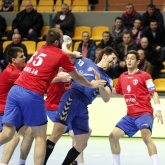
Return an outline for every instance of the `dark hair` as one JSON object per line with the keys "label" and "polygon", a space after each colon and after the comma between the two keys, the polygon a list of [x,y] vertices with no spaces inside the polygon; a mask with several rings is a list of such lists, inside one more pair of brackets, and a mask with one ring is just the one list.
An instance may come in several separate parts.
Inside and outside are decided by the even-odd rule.
{"label": "dark hair", "polygon": [[142,20],[138,18],[137,18],[133,21],[135,22],[137,20],[141,22],[142,22]]}
{"label": "dark hair", "polygon": [[107,35],[108,33],[110,37],[110,32],[108,31],[104,31],[102,34],[102,35],[106,33]]}
{"label": "dark hair", "polygon": [[130,54],[134,54],[136,57],[137,62],[139,59],[140,61],[140,58],[138,52],[134,50],[131,50],[127,52],[126,57],[127,59],[127,55]]}
{"label": "dark hair", "polygon": [[98,62],[100,62],[104,54],[108,56],[112,54],[113,52],[117,57],[117,53],[112,47],[108,46],[103,49],[102,50],[99,55],[98,58]]}
{"label": "dark hair", "polygon": [[128,4],[125,5],[128,6],[132,6],[134,9],[134,5],[132,3],[128,3]]}
{"label": "dark hair", "polygon": [[155,23],[156,22],[158,24],[157,20],[153,19],[150,21],[150,25],[152,21],[153,22]]}
{"label": "dark hair", "polygon": [[140,48],[136,51],[138,52],[138,50],[139,50],[143,51],[145,56],[146,56],[146,51],[144,49]]}
{"label": "dark hair", "polygon": [[8,62],[12,63],[12,58],[17,58],[18,54],[18,52],[23,52],[23,49],[19,47],[11,47],[7,52],[7,58]]}
{"label": "dark hair", "polygon": [[122,22],[122,18],[121,17],[117,17],[116,16],[115,21],[117,20],[121,20]]}
{"label": "dark hair", "polygon": [[53,45],[53,43],[57,40],[59,40],[62,34],[62,31],[59,29],[55,28],[51,28],[50,31],[49,29],[46,35],[46,43],[49,45]]}
{"label": "dark hair", "polygon": [[103,48],[99,47],[97,48],[96,48],[95,52],[98,51],[103,50],[101,49]]}
{"label": "dark hair", "polygon": [[131,38],[131,33],[127,31],[123,33],[122,38],[124,35],[128,35],[129,34]]}
{"label": "dark hair", "polygon": [[149,4],[147,8],[151,8],[155,9],[155,5],[153,4]]}

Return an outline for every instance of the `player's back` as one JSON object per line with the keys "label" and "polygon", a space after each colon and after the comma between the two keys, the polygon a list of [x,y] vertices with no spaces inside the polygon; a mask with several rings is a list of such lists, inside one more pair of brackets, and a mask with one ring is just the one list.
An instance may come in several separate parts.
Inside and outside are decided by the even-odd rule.
{"label": "player's back", "polygon": [[54,77],[54,75],[58,72],[58,68],[62,66],[67,72],[70,72],[74,70],[74,66],[71,63],[67,54],[66,54],[60,49],[53,46],[44,45],[31,57],[26,66],[22,72],[20,77],[19,78],[16,82],[16,84],[33,91],[43,95],[50,84],[50,83]]}
{"label": "player's back", "polygon": [[[111,80],[108,76],[104,71],[103,69],[99,67],[89,59],[85,58],[79,58],[81,59],[77,59],[75,63],[75,66],[78,72],[84,76],[87,80],[91,82],[93,80],[95,80],[95,75],[93,69],[97,71],[100,75],[101,79],[105,80],[106,82],[107,80],[107,84],[106,85],[110,87],[111,90],[112,88],[112,86],[110,84]],[[85,87],[81,85],[74,81],[73,80],[72,87],[72,88],[80,91],[85,94],[85,95],[88,99],[89,100],[89,104],[96,98],[98,94],[99,94],[98,89],[91,88]]]}

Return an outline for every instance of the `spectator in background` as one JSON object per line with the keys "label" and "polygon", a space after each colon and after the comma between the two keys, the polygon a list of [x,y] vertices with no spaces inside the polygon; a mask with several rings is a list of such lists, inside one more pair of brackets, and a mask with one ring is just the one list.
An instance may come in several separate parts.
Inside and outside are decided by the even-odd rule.
{"label": "spectator in background", "polygon": [[25,45],[21,43],[21,35],[19,34],[13,34],[12,39],[13,42],[11,43],[5,48],[3,56],[4,60],[3,69],[5,69],[9,62],[8,62],[7,58],[7,54],[8,50],[12,47],[19,47],[23,49],[24,55],[26,58],[27,60],[27,49]]}
{"label": "spectator in background", "polygon": [[27,1],[25,5],[25,9],[18,13],[12,23],[12,29],[13,31],[8,32],[7,36],[9,41],[10,39],[11,41],[13,33],[14,34],[20,34],[22,38],[26,37],[30,40],[35,41],[37,42],[39,35],[40,37],[40,32],[43,26],[43,19],[42,15],[33,9],[33,6],[31,2],[29,1]]}
{"label": "spectator in background", "polygon": [[163,16],[160,10],[154,7],[156,6],[152,4],[149,4],[147,8],[147,11],[146,12],[142,14],[142,24],[144,28],[149,27],[150,25],[151,20],[156,20],[158,24],[159,27],[164,27],[164,21]]}
{"label": "spectator in background", "polygon": [[111,35],[115,43],[117,44],[122,42],[122,37],[124,33],[128,31],[123,25],[122,18],[120,17],[116,17],[115,20],[115,24],[112,28],[111,33]]}
{"label": "spectator in background", "polygon": [[95,59],[95,54],[96,46],[95,41],[89,39],[89,33],[86,31],[82,33],[82,42],[79,44],[78,49],[77,51],[82,53],[82,55],[83,57],[91,59],[94,63]]}
{"label": "spectator in background", "polygon": [[0,39],[4,34],[7,26],[6,21],[4,17],[0,15]]}
{"label": "spectator in background", "polygon": [[129,32],[125,32],[123,35],[123,42],[117,45],[117,49],[116,50],[118,54],[118,62],[117,64],[113,66],[113,74],[114,78],[118,78],[120,75],[121,74],[127,70],[125,60],[126,55],[129,50],[137,50],[137,46],[134,42],[131,37],[131,34]]}
{"label": "spectator in background", "polygon": [[149,43],[154,47],[154,51],[155,49],[160,55],[159,59],[160,59],[161,62],[165,61],[165,29],[161,27],[159,27],[157,21],[155,20],[151,20],[150,25],[150,27],[145,29],[144,34],[144,36],[148,38]]}
{"label": "spectator in background", "polygon": [[15,0],[3,0],[2,3],[2,9],[1,10],[5,12],[8,11],[13,11],[14,1]]}
{"label": "spectator in background", "polygon": [[140,62],[138,66],[139,69],[148,73],[152,76],[153,70],[153,68],[150,62],[149,61],[148,62],[146,58],[145,51],[142,49],[140,49],[136,52],[138,52],[140,58]]}
{"label": "spectator in background", "polygon": [[126,12],[123,13],[122,16],[123,25],[129,30],[133,27],[133,23],[135,19],[141,19],[141,15],[137,12],[134,10],[134,8],[133,4],[127,4],[126,7]]}
{"label": "spectator in background", "polygon": [[100,52],[101,54],[102,49],[100,47],[96,49],[95,52],[95,63],[97,64],[99,62],[98,59]]}
{"label": "spectator in background", "polygon": [[115,49],[115,44],[112,37],[111,36],[109,31],[104,31],[102,35],[102,39],[100,43],[99,43],[97,47],[103,49],[108,46],[109,46]]}
{"label": "spectator in background", "polygon": [[130,32],[132,36],[132,38],[135,42],[138,46],[139,45],[142,37],[143,35],[143,30],[142,23],[140,19],[136,19],[134,20],[134,24],[133,28],[130,29]]}
{"label": "spectator in background", "polygon": [[64,35],[69,35],[67,36],[73,37],[74,33],[75,22],[75,18],[74,14],[70,11],[69,12],[69,7],[68,5],[64,3],[63,5],[62,3],[62,11],[57,13],[54,18],[53,20],[54,26],[54,27],[62,30]]}
{"label": "spectator in background", "polygon": [[139,46],[138,44],[138,49],[141,49],[145,51],[145,56],[146,60],[150,62],[153,68],[153,71],[152,78],[155,79],[159,77],[160,70],[164,68],[163,64],[160,61],[158,57],[159,54],[158,53],[148,41],[149,40],[145,37],[144,36],[141,40],[141,44]]}

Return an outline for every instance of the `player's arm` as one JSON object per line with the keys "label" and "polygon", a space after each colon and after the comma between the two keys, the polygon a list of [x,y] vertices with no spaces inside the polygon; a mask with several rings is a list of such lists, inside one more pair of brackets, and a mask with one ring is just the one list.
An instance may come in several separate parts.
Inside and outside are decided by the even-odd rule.
{"label": "player's arm", "polygon": [[155,112],[155,117],[159,118],[158,119],[158,123],[160,119],[160,121],[163,125],[163,119],[161,111],[161,106],[158,94],[157,92],[153,92],[152,95],[155,105],[156,113]]}
{"label": "player's arm", "polygon": [[55,78],[53,79],[51,83],[62,82],[70,82],[71,81],[71,77],[68,73],[64,72],[59,72]]}
{"label": "player's arm", "polygon": [[80,74],[75,70],[71,72],[68,72],[69,74],[72,78],[74,80],[81,85],[84,86],[91,88],[97,88],[101,85],[103,85],[103,87],[106,83],[106,81],[102,80],[94,80],[91,82],[90,82],[86,79]]}
{"label": "player's arm", "polygon": [[111,91],[109,87],[107,86],[103,87],[105,86],[99,86],[98,90],[99,88],[99,92],[104,102],[108,102],[110,99],[111,95]]}

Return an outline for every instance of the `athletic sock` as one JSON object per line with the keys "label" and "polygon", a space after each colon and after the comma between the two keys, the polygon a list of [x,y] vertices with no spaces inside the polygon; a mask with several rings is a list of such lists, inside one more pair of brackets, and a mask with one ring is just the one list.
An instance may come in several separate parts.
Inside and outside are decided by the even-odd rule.
{"label": "athletic sock", "polygon": [[113,160],[114,165],[120,165],[120,154],[112,154]]}
{"label": "athletic sock", "polygon": [[19,159],[19,161],[18,165],[25,165],[26,160]]}
{"label": "athletic sock", "polygon": [[158,156],[159,155],[155,154],[151,156],[151,157],[153,164],[154,165],[159,165]]}
{"label": "athletic sock", "polygon": [[46,165],[46,162],[47,164],[48,159],[53,151],[55,144],[54,142],[53,142],[48,139],[47,138],[46,147],[47,145],[46,149],[46,153],[44,163],[44,165]]}
{"label": "athletic sock", "polygon": [[8,164],[1,163],[0,165],[6,165]]}
{"label": "athletic sock", "polygon": [[62,164],[63,165],[70,165],[77,157],[80,153],[81,152],[78,152],[74,147],[70,149],[65,159]]}

